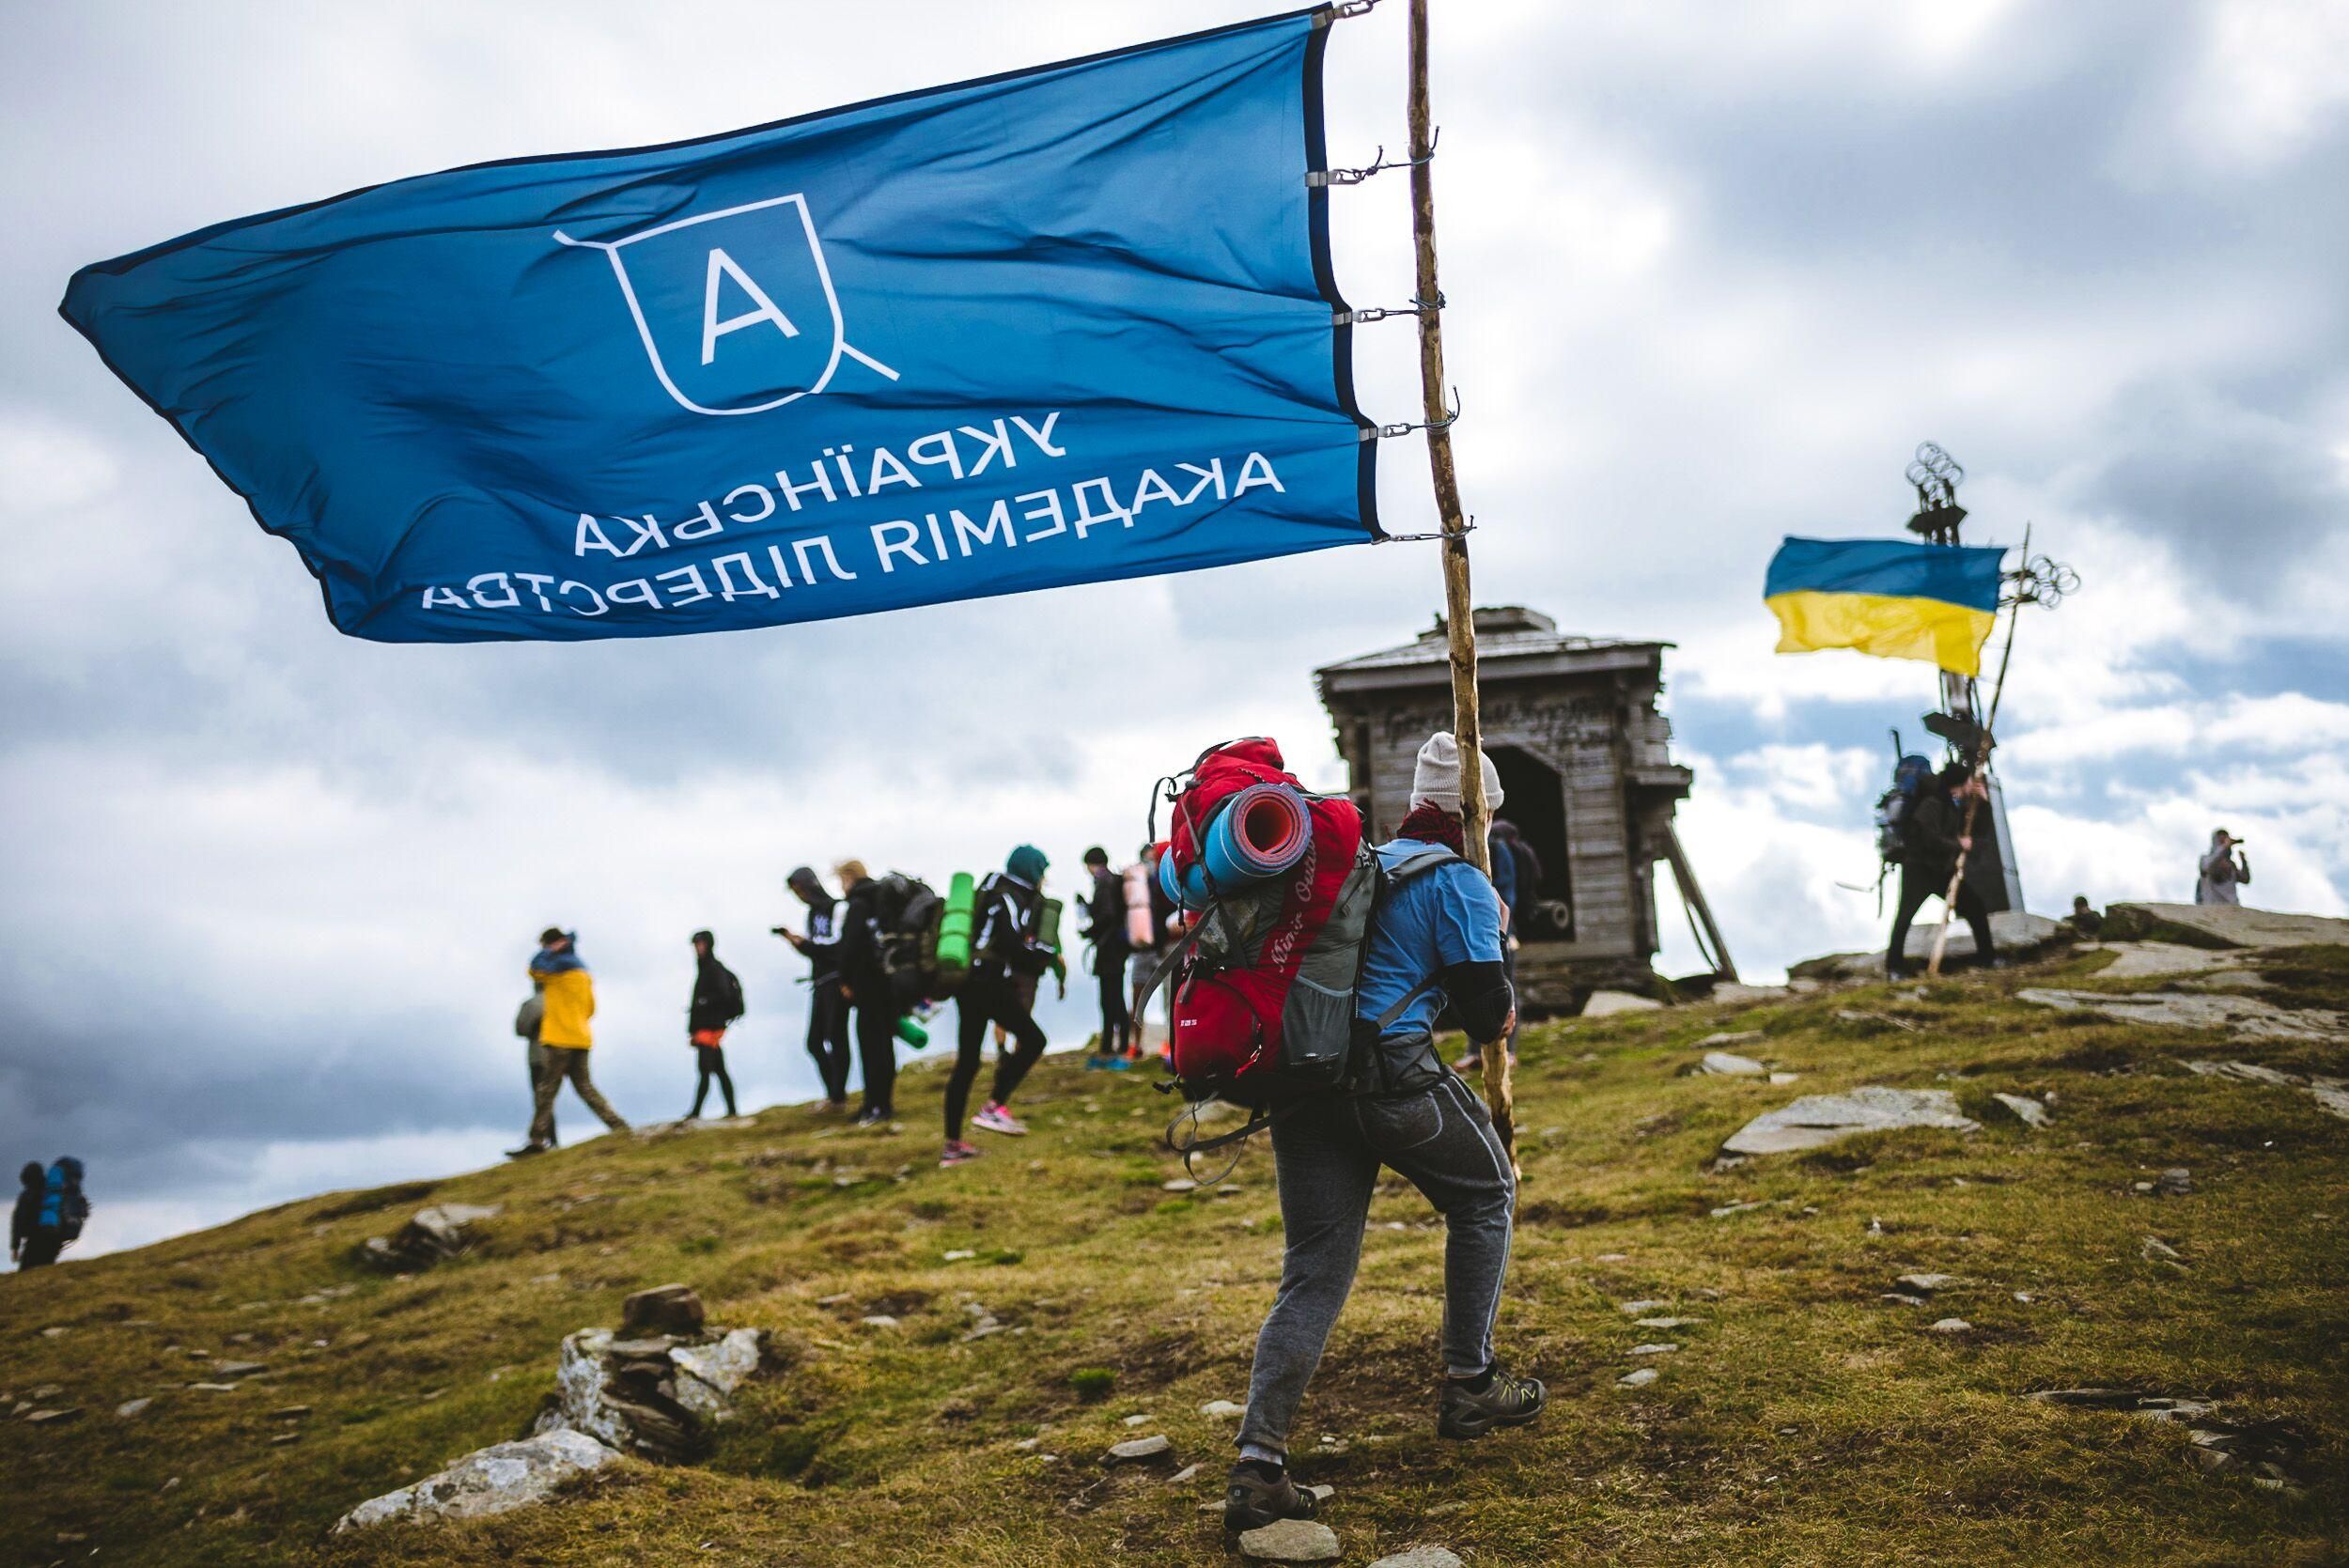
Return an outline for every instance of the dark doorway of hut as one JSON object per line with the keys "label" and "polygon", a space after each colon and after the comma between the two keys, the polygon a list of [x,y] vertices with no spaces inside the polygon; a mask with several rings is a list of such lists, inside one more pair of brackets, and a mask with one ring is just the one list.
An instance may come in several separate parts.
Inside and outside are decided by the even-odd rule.
{"label": "dark doorway of hut", "polygon": [[1539,875],[1530,898],[1521,887],[1520,902],[1528,910],[1525,924],[1517,934],[1522,941],[1574,939],[1573,908],[1564,787],[1557,770],[1519,747],[1494,744],[1486,748],[1498,771],[1504,801],[1497,816],[1513,824],[1539,864]]}

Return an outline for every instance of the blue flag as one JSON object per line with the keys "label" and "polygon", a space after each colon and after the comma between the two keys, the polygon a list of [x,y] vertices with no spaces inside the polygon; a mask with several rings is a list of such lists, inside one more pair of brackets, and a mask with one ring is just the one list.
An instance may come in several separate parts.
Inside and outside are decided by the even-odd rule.
{"label": "blue flag", "polygon": [[412,179],[213,227],[77,272],[60,308],[115,371],[179,430],[317,575],[335,628],[391,643],[647,636],[766,626],[1256,559],[1376,538],[1371,430],[1357,410],[1326,229],[1320,84],[1326,8],[661,147],[506,161]]}

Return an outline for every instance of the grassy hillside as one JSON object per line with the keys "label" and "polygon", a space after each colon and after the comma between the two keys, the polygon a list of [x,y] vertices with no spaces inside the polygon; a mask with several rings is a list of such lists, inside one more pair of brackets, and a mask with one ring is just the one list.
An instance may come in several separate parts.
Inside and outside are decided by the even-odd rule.
{"label": "grassy hillside", "polygon": [[[2092,955],[1978,979],[1822,992],[1750,1008],[1703,1006],[1530,1031],[1520,1081],[1526,1185],[1501,1348],[1551,1384],[1554,1408],[1532,1432],[1457,1446],[1434,1437],[1433,1365],[1443,1234],[1414,1191],[1391,1179],[1377,1200],[1359,1287],[1303,1412],[1299,1470],[1337,1489],[1326,1513],[1355,1564],[1416,1543],[1449,1545],[1470,1562],[2332,1562],[2349,1553],[2349,1126],[2291,1089],[2189,1076],[2178,1063],[2200,1055],[2349,1074],[2349,1045],[2263,1047],[2050,1013],[2011,999],[2023,984],[2094,984]],[[0,1561],[186,1563],[1195,1563],[1228,1558],[1214,1514],[1232,1429],[1199,1406],[1244,1395],[1251,1341],[1278,1273],[1279,1227],[1268,1154],[1252,1151],[1225,1192],[1169,1194],[1178,1165],[1157,1143],[1169,1104],[1136,1076],[1090,1075],[1052,1058],[1020,1097],[1036,1133],[958,1171],[936,1170],[938,1077],[910,1074],[899,1132],[859,1135],[805,1108],[770,1110],[753,1128],[596,1141],[503,1170],[304,1201],[150,1248],[0,1281],[0,1407],[81,1408],[70,1421],[0,1421]],[[475,1524],[325,1536],[344,1509],[523,1429],[548,1389],[561,1335],[615,1320],[625,1292],[676,1279],[698,1287],[717,1322],[768,1327],[781,1358],[707,1465],[664,1469],[630,1461],[560,1503]],[[1880,1135],[1715,1172],[1718,1144],[1750,1115],[1799,1094],[1871,1082],[1926,1087],[1944,1078],[1974,1110],[2000,1090],[2050,1097],[2051,1126]],[[2183,1430],[2132,1416],[2029,1403],[2026,1391],[2086,1384],[2213,1397],[2228,1421],[2264,1423],[2301,1483],[2281,1492],[2192,1466]],[[504,1204],[471,1254],[405,1281],[368,1272],[352,1253],[428,1200]],[[1681,1074],[1709,1032],[1753,1028],[1767,1037],[1737,1048],[1803,1075],[1796,1086]],[[2279,998],[2349,1008],[2349,949],[2304,949],[2269,972]],[[1198,1475],[1101,1468],[1111,1442],[1160,1431]],[[1908,1271],[1964,1276],[1922,1309],[1880,1299]],[[1656,1333],[1618,1308],[1659,1298],[1695,1326]],[[2191,1170],[2188,1195],[2138,1192],[2169,1167]],[[1072,1374],[1113,1371],[1108,1396],[1088,1404]],[[1012,1329],[966,1342],[975,1302]],[[207,1374],[227,1359],[265,1363],[242,1380]],[[1638,1364],[1662,1374],[1643,1389],[1616,1386]],[[1661,1339],[1679,1352],[1635,1359],[1631,1345]]]}

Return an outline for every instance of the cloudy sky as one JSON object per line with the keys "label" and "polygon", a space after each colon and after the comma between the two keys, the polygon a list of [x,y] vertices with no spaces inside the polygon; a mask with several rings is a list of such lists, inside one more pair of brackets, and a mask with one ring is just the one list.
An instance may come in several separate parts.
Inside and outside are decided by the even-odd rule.
{"label": "cloudy sky", "polygon": [[[600,982],[597,1076],[630,1116],[675,1115],[692,1089],[680,1022],[692,927],[713,925],[754,1006],[729,1053],[753,1103],[808,1094],[796,964],[764,930],[784,916],[783,871],[847,854],[939,875],[1036,838],[1065,892],[1086,844],[1133,845],[1151,779],[1228,734],[1274,733],[1315,784],[1343,782],[1310,670],[1414,634],[1440,602],[1435,557],[1411,544],[762,633],[582,645],[381,646],[334,635],[305,571],[53,314],[74,268],[219,220],[459,163],[682,138],[1244,17],[1243,4],[719,4],[35,6],[17,3],[0,69],[0,1149],[10,1162],[71,1150],[92,1163],[93,1248],[127,1245],[292,1195],[478,1165],[521,1132],[526,1098],[509,1020],[535,931],[572,923]],[[1448,350],[1469,411],[1456,434],[1484,599],[1532,603],[1574,631],[1665,639],[1678,749],[1698,773],[1682,828],[1740,965],[1752,974],[1875,935],[1868,816],[1894,723],[1915,730],[1931,673],[1838,654],[1778,660],[1758,588],[1779,536],[1892,532],[1912,504],[1900,472],[1921,438],[1960,457],[1976,542],[2033,540],[2079,569],[2085,590],[2021,628],[2002,758],[2030,903],[2189,896],[2195,850],[2218,823],[2250,839],[2259,903],[2338,914],[2349,891],[2348,378],[2341,257],[2349,252],[2349,10],[2333,4],[1796,0],[1763,8],[1439,3],[1436,85]],[[1392,0],[1331,43],[1330,144],[1340,163],[1401,144],[1402,6]],[[1340,283],[1358,304],[1409,295],[1403,185],[1392,176],[1334,197]],[[1417,400],[1408,320],[1357,339],[1365,407],[1401,420]],[[1430,523],[1421,448],[1394,442],[1382,467],[1382,512],[1398,532]],[[1009,639],[1034,651],[1025,667],[966,656]],[[1074,1002],[1052,1019],[1063,1044],[1083,1037]]]}

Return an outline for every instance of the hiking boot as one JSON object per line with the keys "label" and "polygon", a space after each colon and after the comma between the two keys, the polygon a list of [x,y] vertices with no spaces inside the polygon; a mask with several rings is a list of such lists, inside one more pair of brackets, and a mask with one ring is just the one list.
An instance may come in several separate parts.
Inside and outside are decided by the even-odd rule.
{"label": "hiking boot", "polygon": [[1471,1379],[1447,1378],[1442,1390],[1439,1424],[1439,1436],[1455,1439],[1476,1438],[1498,1427],[1526,1425],[1538,1418],[1547,1405],[1547,1389],[1539,1380],[1514,1375],[1497,1361],[1489,1368],[1490,1381],[1480,1392],[1470,1389]]}
{"label": "hiking boot", "polygon": [[886,1126],[893,1118],[889,1111],[878,1109],[868,1109],[857,1114],[851,1125],[860,1128],[868,1128]]}
{"label": "hiking boot", "polygon": [[1026,1136],[1029,1130],[1000,1103],[990,1102],[972,1117],[972,1125],[976,1127],[1009,1136]]}
{"label": "hiking boot", "polygon": [[507,1158],[521,1158],[548,1152],[551,1146],[547,1144],[533,1141],[517,1148],[505,1151]]}
{"label": "hiking boot", "polygon": [[941,1168],[956,1166],[972,1161],[981,1156],[982,1150],[972,1144],[958,1140],[948,1141],[944,1144],[940,1160]]}
{"label": "hiking boot", "polygon": [[1313,1518],[1317,1508],[1317,1498],[1296,1487],[1283,1467],[1246,1459],[1235,1464],[1227,1478],[1223,1516],[1225,1531],[1238,1532],[1257,1529],[1283,1518]]}

